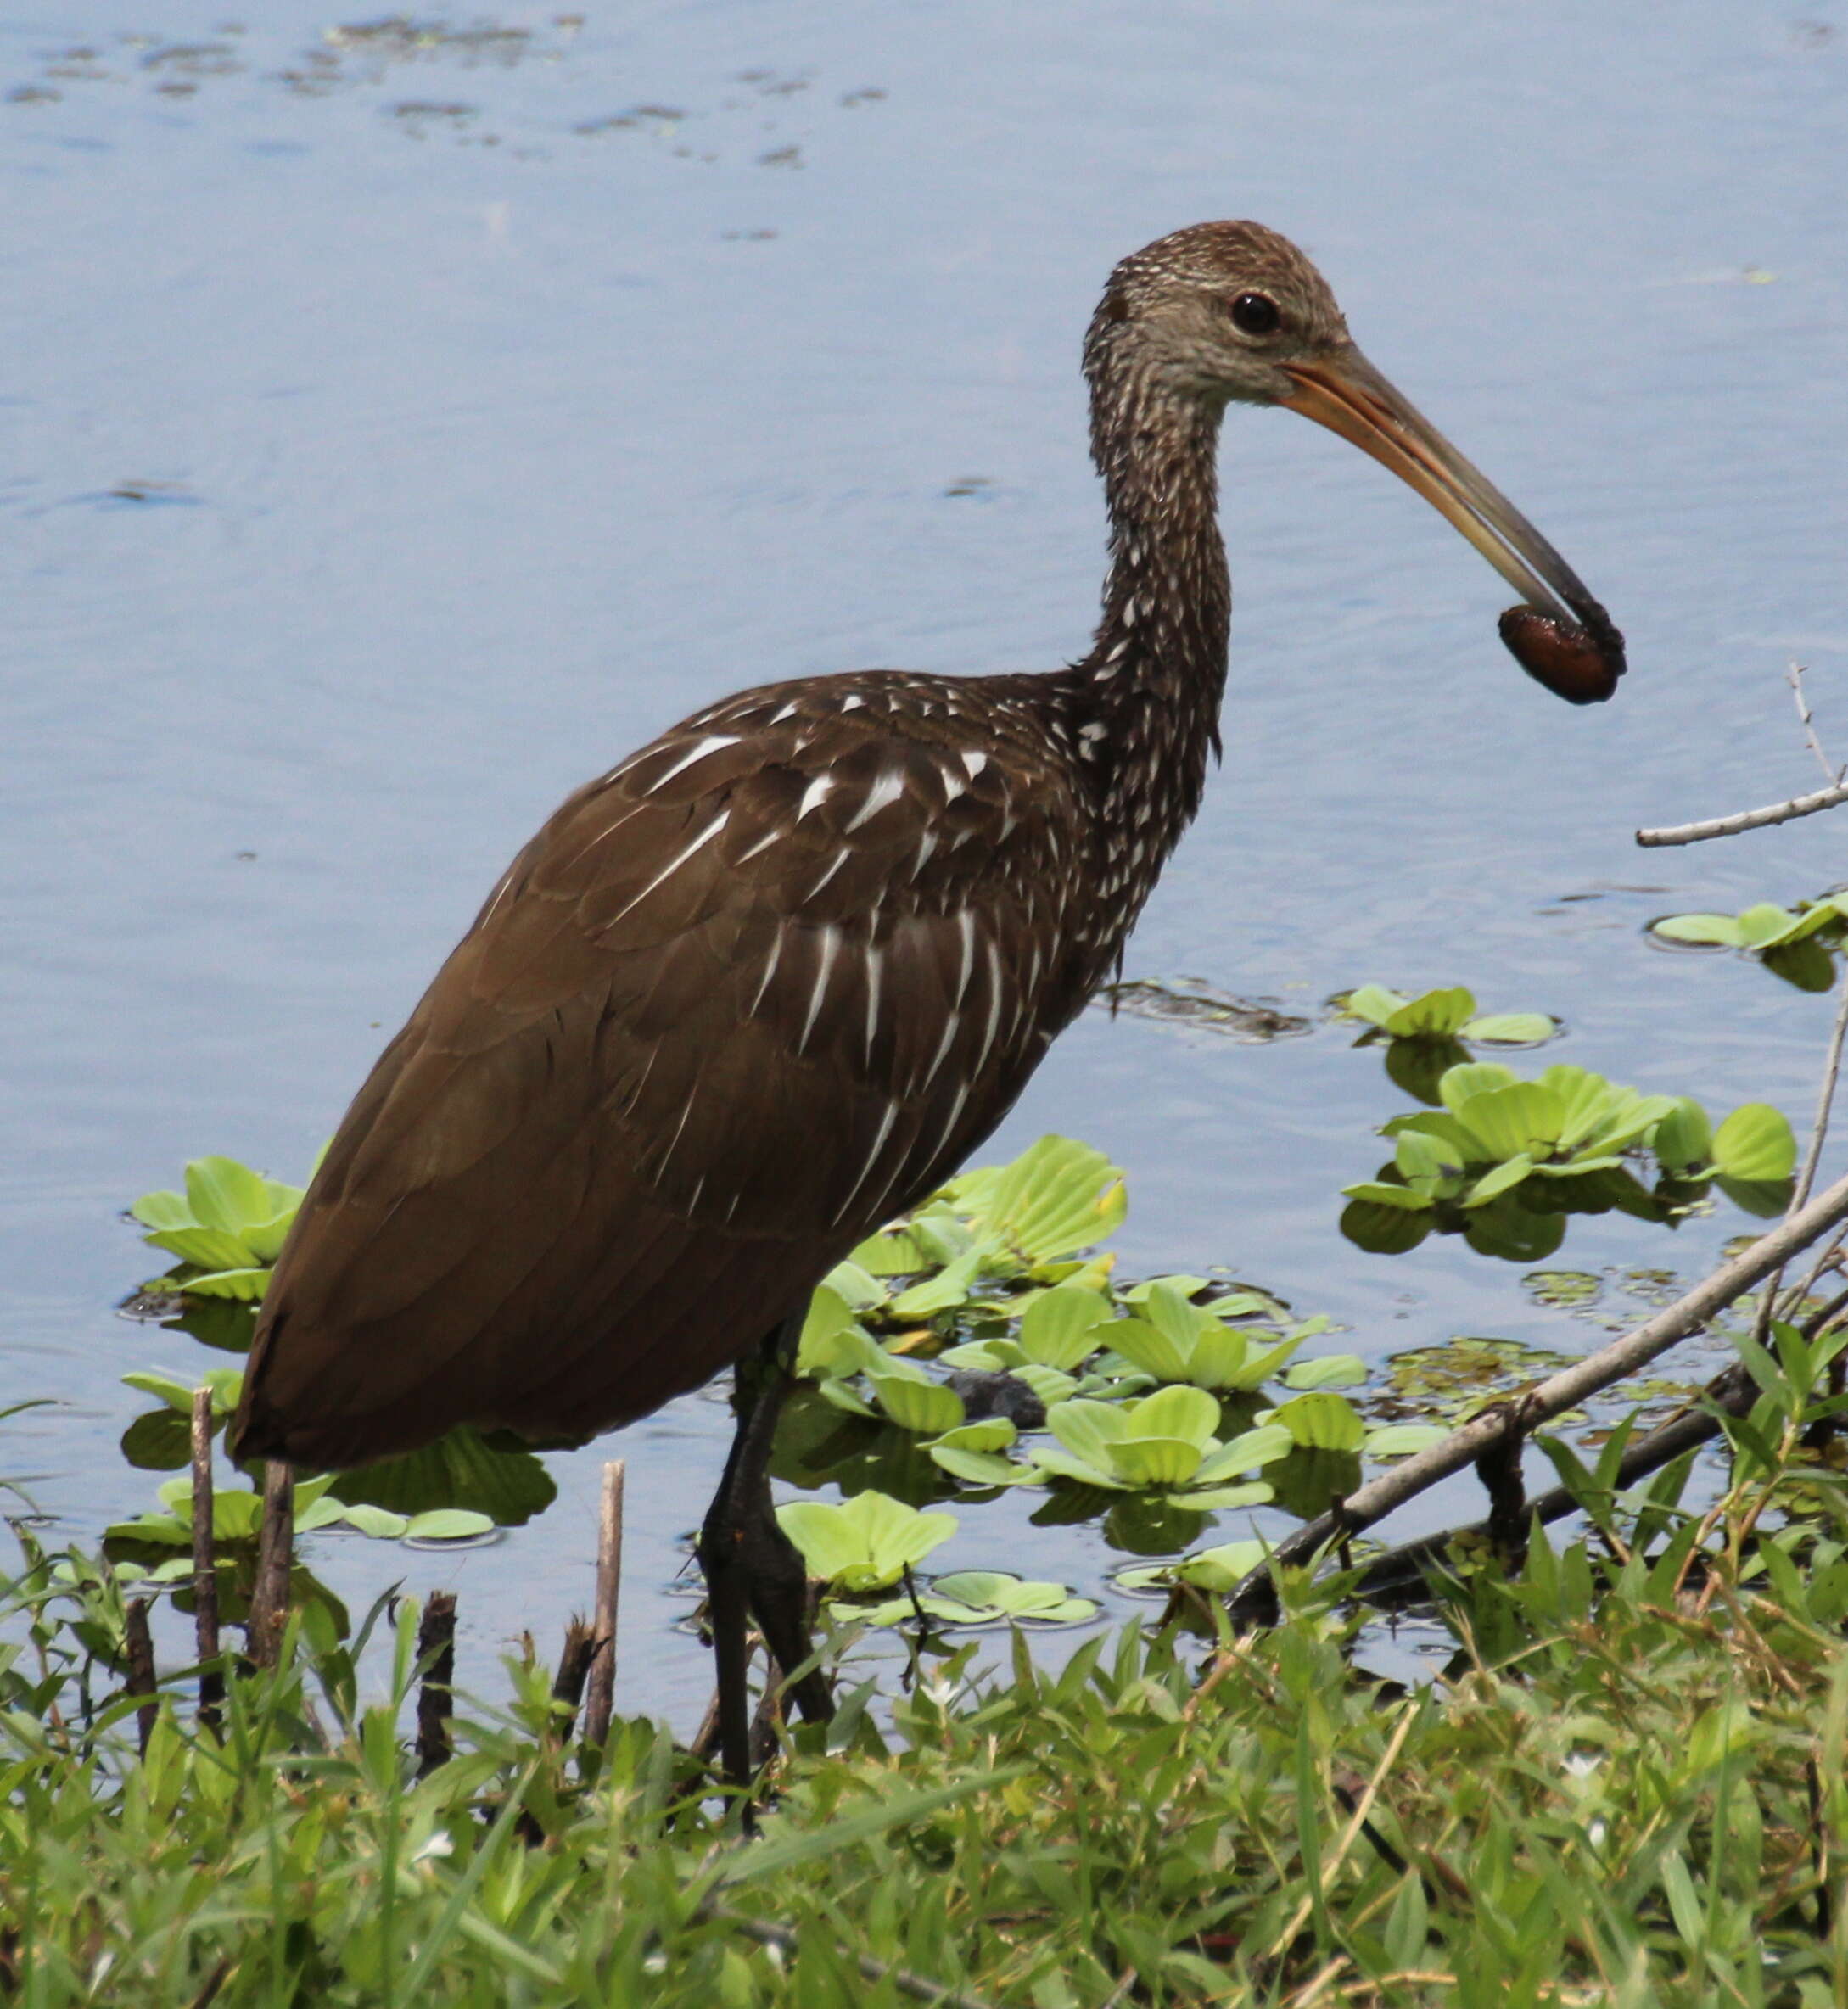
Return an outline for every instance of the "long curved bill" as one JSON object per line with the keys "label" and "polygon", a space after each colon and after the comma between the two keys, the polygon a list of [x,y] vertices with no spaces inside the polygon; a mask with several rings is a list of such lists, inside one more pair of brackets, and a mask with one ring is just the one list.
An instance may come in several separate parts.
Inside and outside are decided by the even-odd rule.
{"label": "long curved bill", "polygon": [[1576,702],[1608,694],[1623,669],[1622,641],[1604,610],[1566,562],[1539,531],[1382,376],[1358,350],[1350,345],[1314,359],[1283,366],[1297,389],[1284,405],[1330,429],[1383,464],[1419,493],[1466,538],[1539,615],[1554,641],[1581,648],[1606,672],[1609,687],[1580,696],[1544,675],[1504,624],[1504,636],[1530,672]]}

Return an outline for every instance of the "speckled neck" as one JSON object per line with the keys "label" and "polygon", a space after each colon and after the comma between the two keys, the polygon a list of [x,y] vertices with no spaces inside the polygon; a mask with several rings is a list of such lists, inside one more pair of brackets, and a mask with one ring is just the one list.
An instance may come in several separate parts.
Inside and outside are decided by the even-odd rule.
{"label": "speckled neck", "polygon": [[1131,871],[1119,892],[1136,909],[1199,805],[1210,754],[1219,753],[1218,710],[1226,681],[1231,590],[1217,514],[1216,459],[1222,404],[1166,388],[1109,344],[1093,338],[1085,357],[1092,387],[1092,453],[1105,485],[1112,560],[1092,649],[1068,674],[1068,700],[1100,781],[1104,825]]}

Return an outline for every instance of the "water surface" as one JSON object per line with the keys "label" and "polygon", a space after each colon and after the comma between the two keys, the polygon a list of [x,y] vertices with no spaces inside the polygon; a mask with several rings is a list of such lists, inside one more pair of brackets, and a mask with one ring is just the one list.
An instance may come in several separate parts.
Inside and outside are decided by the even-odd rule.
{"label": "water surface", "polygon": [[[1574,713],[1520,676],[1494,639],[1501,585],[1411,495],[1331,438],[1279,414],[1232,413],[1222,464],[1237,606],[1224,770],[1136,937],[1131,974],[1192,975],[1301,1010],[1354,982],[1468,982],[1486,1007],[1559,1013],[1565,1058],[1724,1107],[1750,1095],[1806,1112],[1829,1008],[1732,959],[1663,956],[1638,934],[1652,913],[1811,893],[1841,876],[1839,821],[1678,853],[1637,853],[1630,831],[1813,788],[1781,675],[1800,656],[1825,733],[1848,759],[1848,37],[1838,10],[1364,4],[675,5],[460,17],[407,36],[283,0],[247,9],[78,0],[0,22],[0,171],[10,198],[0,336],[8,701],[6,1041],[0,1393],[57,1399],[0,1434],[0,1461],[79,1539],[149,1497],[114,1442],[141,1403],[120,1374],[202,1360],[112,1309],[150,1266],[118,1209],[210,1150],[295,1178],[509,855],[567,790],[681,713],[745,682],[871,663],[962,671],[1056,664],[1082,650],[1095,604],[1102,523],[1085,452],[1078,338],[1110,263],[1152,235],[1207,215],[1261,217],[1321,260],[1369,353],[1548,532],[1627,630],[1632,672],[1611,706]],[[1061,1041],[993,1148],[1072,1131],[1128,1168],[1128,1268],[1233,1266],[1345,1325],[1364,1354],[1480,1330],[1581,1349],[1592,1335],[1451,1241],[1394,1260],[1362,1256],[1335,1235],[1338,1188],[1378,1162],[1372,1128],[1403,1100],[1342,1032],[1251,1047],[1093,1013]],[[707,1396],[631,1429],[623,1700],[692,1719],[708,1676],[666,1597],[722,1453],[725,1410]],[[357,1597],[397,1576],[457,1585],[473,1675],[492,1687],[491,1649],[589,1599],[597,1448],[553,1460],[561,1505],[499,1546],[451,1559],[322,1540],[316,1565]],[[1094,1581],[1092,1538],[1025,1527],[1026,1506],[968,1512],[951,1560]],[[1576,1225],[1565,1260],[1702,1267],[1741,1220],[1722,1213],[1669,1238],[1618,1217]]]}

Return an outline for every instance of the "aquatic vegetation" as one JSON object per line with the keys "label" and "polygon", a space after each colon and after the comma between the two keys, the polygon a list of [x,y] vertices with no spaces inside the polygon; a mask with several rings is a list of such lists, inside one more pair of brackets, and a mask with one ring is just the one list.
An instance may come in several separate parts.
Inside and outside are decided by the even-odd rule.
{"label": "aquatic vegetation", "polygon": [[1772,973],[1805,991],[1829,989],[1836,977],[1834,953],[1848,936],[1848,894],[1840,893],[1798,902],[1795,909],[1760,902],[1736,914],[1693,912],[1660,916],[1649,924],[1648,932],[1658,940],[1686,947],[1728,949],[1751,955]]}
{"label": "aquatic vegetation", "polygon": [[777,1522],[801,1553],[813,1578],[848,1592],[876,1592],[893,1586],[956,1531],[956,1517],[948,1513],[920,1511],[876,1491],[868,1489],[838,1504],[817,1502],[791,1502],[777,1508]]}
{"label": "aquatic vegetation", "polygon": [[129,1210],[148,1231],[142,1238],[150,1245],[180,1257],[179,1271],[147,1284],[148,1293],[173,1292],[249,1301],[260,1299],[305,1189],[272,1179],[228,1157],[214,1156],[191,1161],[185,1167],[183,1194],[165,1189],[145,1194]]}
{"label": "aquatic vegetation", "polygon": [[[1483,1251],[1522,1259],[1549,1254],[1563,1238],[1565,1214],[1619,1207],[1644,1218],[1670,1223],[1716,1187],[1746,1211],[1766,1217],[1780,1212],[1787,1199],[1796,1147],[1787,1118],[1766,1104],[1743,1105],[1716,1128],[1692,1098],[1641,1094],[1584,1068],[1557,1064],[1529,1081],[1499,1063],[1470,1062],[1448,1068],[1436,1084],[1442,1108],[1392,1118],[1382,1129],[1395,1143],[1393,1161],[1375,1178],[1342,1189],[1352,1204],[1342,1217],[1342,1231],[1363,1246],[1397,1251],[1414,1245],[1433,1227],[1464,1233]],[[1661,1178],[1654,1193],[1642,1186],[1631,1167],[1653,1156]],[[1408,1216],[1403,1226],[1382,1217]]]}
{"label": "aquatic vegetation", "polygon": [[1335,1003],[1347,1016],[1363,1021],[1390,1039],[1457,1040],[1464,1043],[1531,1046],[1549,1040],[1560,1030],[1558,1020],[1542,1013],[1477,1014],[1474,994],[1463,986],[1431,989],[1413,998],[1375,984],[1365,984],[1338,997]]}

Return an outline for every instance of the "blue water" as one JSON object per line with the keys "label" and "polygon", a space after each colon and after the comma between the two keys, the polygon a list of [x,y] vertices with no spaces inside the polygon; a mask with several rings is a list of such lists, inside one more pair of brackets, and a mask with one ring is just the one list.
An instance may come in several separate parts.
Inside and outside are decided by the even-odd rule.
{"label": "blue water", "polygon": [[[1638,853],[1629,833],[1817,786],[1781,679],[1800,658],[1825,738],[1848,760],[1848,31],[1840,8],[1246,4],[685,4],[501,14],[524,40],[351,36],[311,8],[68,0],[0,23],[0,428],[6,653],[4,1165],[0,1396],[56,1398],[0,1431],[0,1460],[76,1538],[146,1504],[152,1481],[116,1456],[132,1367],[196,1373],[202,1357],[112,1308],[151,1265],[118,1210],[206,1150],[295,1177],[506,859],[566,790],[684,711],[745,682],[874,663],[959,671],[1056,664],[1083,647],[1096,601],[1101,514],[1085,456],[1078,337],[1109,265],[1147,238],[1201,216],[1252,215],[1295,236],[1322,262],[1370,355],[1546,529],[1627,631],[1632,672],[1611,706],[1573,713],[1519,674],[1493,634],[1506,590],[1433,515],[1333,438],[1278,414],[1233,413],[1224,448],[1224,518],[1238,598],[1224,770],[1136,937],[1131,974],[1193,975],[1302,1010],[1353,982],[1468,982],[1487,1008],[1553,1010],[1570,1028],[1555,1055],[1725,1107],[1751,1095],[1806,1116],[1830,1007],[1732,959],[1662,956],[1638,932],[1654,913],[1807,894],[1843,876],[1840,818],[1679,853]],[[1400,1260],[1362,1256],[1334,1234],[1340,1184],[1371,1172],[1397,1093],[1339,1031],[1258,1048],[1092,1014],[1059,1044],[994,1149],[1061,1128],[1106,1148],[1129,1171],[1128,1268],[1229,1263],[1343,1325],[1367,1355],[1476,1330],[1582,1348],[1585,1328],[1530,1304],[1514,1270],[1439,1240]],[[708,1679],[668,1586],[721,1455],[723,1407],[693,1397],[631,1431],[622,1699],[691,1720]],[[554,1460],[560,1507],[499,1546],[450,1559],[323,1539],[315,1564],[359,1598],[397,1575],[458,1586],[471,1668],[491,1688],[493,1649],[587,1601],[601,1447]],[[1012,1508],[972,1511],[945,1560],[1095,1581],[1094,1537],[1029,1528]],[[1724,1212],[1670,1238],[1618,1217],[1576,1223],[1561,1261],[1700,1268],[1744,1222]]]}

